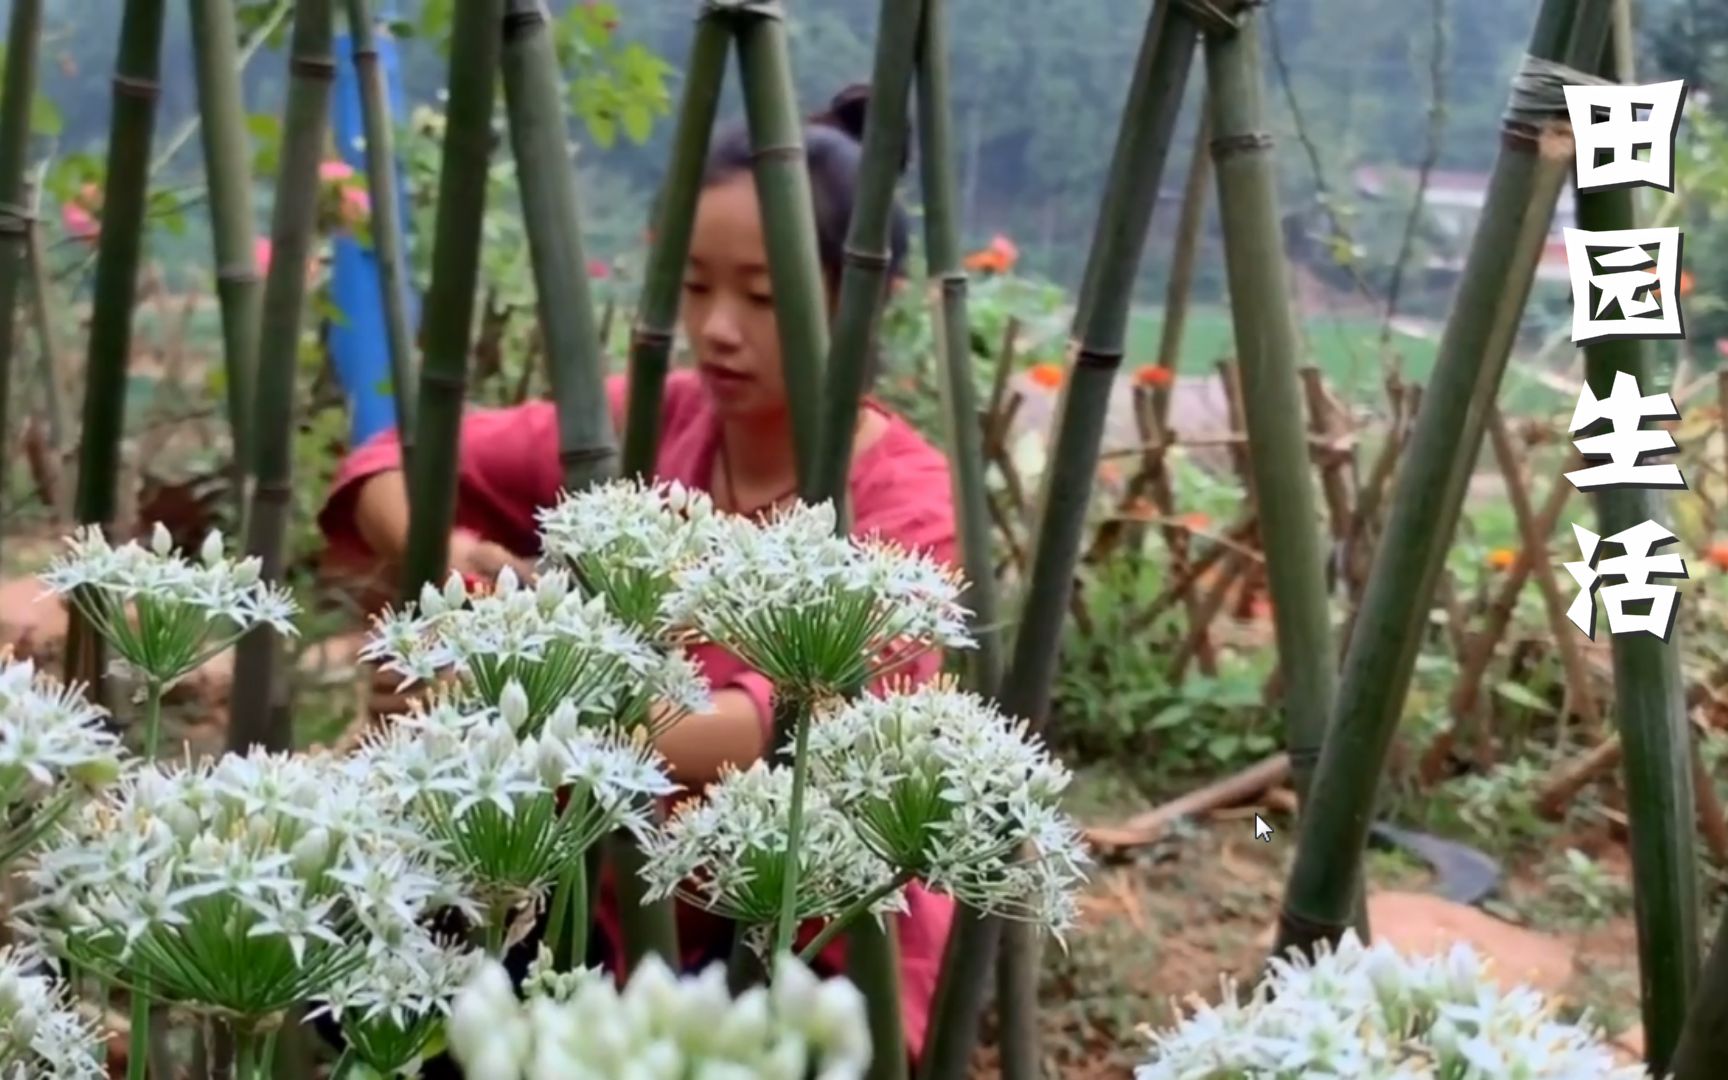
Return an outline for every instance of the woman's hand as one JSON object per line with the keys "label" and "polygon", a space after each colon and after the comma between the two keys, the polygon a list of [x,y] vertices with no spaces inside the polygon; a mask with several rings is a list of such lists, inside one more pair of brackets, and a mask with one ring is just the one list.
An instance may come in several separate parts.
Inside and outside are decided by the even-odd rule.
{"label": "woman's hand", "polygon": [[482,538],[467,529],[457,529],[452,533],[449,544],[449,567],[469,577],[478,578],[488,583],[493,582],[506,566],[511,567],[520,581],[527,582],[535,575],[535,561],[521,557],[499,544]]}

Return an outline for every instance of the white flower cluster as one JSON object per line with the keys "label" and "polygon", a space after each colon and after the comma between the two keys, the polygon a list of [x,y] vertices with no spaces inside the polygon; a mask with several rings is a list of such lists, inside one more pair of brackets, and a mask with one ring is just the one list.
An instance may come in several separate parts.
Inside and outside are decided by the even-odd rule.
{"label": "white flower cluster", "polygon": [[[780,912],[782,886],[789,866],[788,831],[793,781],[793,771],[758,760],[745,770],[728,769],[702,800],[685,803],[645,846],[648,859],[644,872],[653,899],[676,895],[753,928],[773,923]],[[805,789],[798,866],[797,919],[801,920],[835,916],[893,879],[894,870],[867,847],[818,786]],[[874,905],[878,913],[904,909],[903,897],[897,889]]]}
{"label": "white flower cluster", "polygon": [[83,789],[94,788],[115,780],[120,770],[118,740],[101,726],[104,711],[87,703],[79,686],[64,686],[37,672],[32,662],[0,661],[0,873],[70,806]]}
{"label": "white flower cluster", "polygon": [[385,802],[352,763],[323,756],[272,755],[259,751],[170,769],[142,764],[108,794],[83,806],[47,841],[28,875],[38,894],[21,908],[31,930],[57,952],[126,981],[144,980],[158,999],[252,1017],[267,1015],[315,994],[363,960],[368,949],[388,947],[416,933],[415,924],[428,910],[465,902],[429,870],[427,843],[383,812]]}
{"label": "white flower cluster", "polygon": [[467,878],[490,904],[512,904],[538,896],[568,864],[609,831],[623,827],[641,834],[649,824],[643,800],[677,791],[656,752],[614,734],[581,726],[575,706],[566,702],[553,711],[537,736],[522,733],[527,711],[518,694],[510,694],[502,711],[443,701],[422,712],[405,716],[361,746],[355,764],[404,811],[408,820],[439,843],[438,860]]}
{"label": "white flower cluster", "polygon": [[1638,1080],[1647,1074],[1637,1066],[1617,1066],[1610,1049],[1588,1028],[1557,1021],[1540,994],[1524,986],[1504,993],[1485,977],[1482,962],[1467,946],[1457,945],[1446,957],[1406,958],[1383,943],[1365,948],[1351,931],[1335,950],[1323,950],[1314,963],[1277,959],[1247,1005],[1239,1004],[1233,987],[1226,982],[1221,1006],[1204,1005],[1174,1030],[1154,1034],[1151,1060],[1136,1070],[1136,1080],[1286,1080],[1322,1076],[1385,1080],[1502,1080]]}
{"label": "white flower cluster", "polygon": [[538,519],[544,552],[570,566],[586,593],[605,596],[615,613],[647,633],[658,634],[664,629],[664,602],[678,574],[706,558],[720,535],[722,519],[707,494],[690,490],[680,483],[644,483],[628,479],[595,486],[563,497],[556,505],[539,511]]}
{"label": "white flower cluster", "polygon": [[261,581],[260,559],[230,560],[225,555],[220,532],[208,534],[196,563],[175,554],[169,532],[158,522],[149,549],[134,541],[112,547],[98,527],[84,527],[68,539],[69,550],[40,575],[51,591],[71,599],[127,664],[148,678],[168,685],[218,654],[255,626],[267,625],[286,635],[297,633],[292,621],[299,608],[286,589]]}
{"label": "white flower cluster", "polygon": [[485,704],[497,707],[512,680],[528,696],[530,729],[536,728],[553,709],[567,704],[628,727],[647,722],[651,701],[664,700],[686,711],[703,711],[709,706],[707,683],[683,654],[665,655],[639,632],[612,614],[604,597],[584,598],[565,570],[548,571],[530,588],[523,585],[510,568],[503,569],[493,589],[470,592],[459,574],[452,573],[441,591],[427,584],[417,603],[382,616],[360,657],[404,676],[403,686],[431,680],[446,669],[458,673]]}
{"label": "white flower cluster", "polygon": [[862,542],[836,535],[835,509],[827,503],[816,506],[796,505],[761,526],[746,518],[726,518],[707,558],[683,570],[665,601],[668,621],[692,628],[698,636],[721,645],[774,681],[780,690],[811,699],[858,690],[934,648],[971,648],[959,577],[932,559],[877,541]]}
{"label": "white flower cluster", "polygon": [[471,980],[485,954],[417,932],[391,947],[373,951],[364,962],[337,980],[322,996],[323,1004],[308,1015],[308,1019],[327,1013],[340,1022],[345,1040],[358,1058],[379,1075],[391,1076],[408,1069],[423,1054],[448,1017],[455,995]]}
{"label": "white flower cluster", "polygon": [[1076,897],[1090,864],[1077,827],[1059,805],[1071,776],[1020,723],[1012,723],[980,696],[937,683],[881,697],[865,696],[817,720],[808,734],[812,778],[859,832],[868,846],[890,866],[916,875],[931,889],[949,894],[984,912],[1043,923],[1059,935],[1076,922]]}
{"label": "white flower cluster", "polygon": [[0,948],[0,1080],[104,1080],[107,1074],[104,1050],[95,1027],[78,1015],[62,986],[45,975],[35,974],[36,966],[12,948]]}
{"label": "white flower cluster", "polygon": [[449,1028],[450,1049],[470,1080],[617,1080],[624,1077],[665,1078],[700,1077],[706,1080],[853,1080],[864,1076],[872,1057],[864,1001],[856,989],[842,978],[820,981],[793,957],[783,957],[770,987],[752,987],[734,1000],[727,989],[724,968],[717,964],[695,977],[677,978],[652,954],[640,964],[621,994],[609,977],[590,972],[558,998],[531,995],[527,1002],[519,1001],[502,966],[488,962],[456,1000]]}

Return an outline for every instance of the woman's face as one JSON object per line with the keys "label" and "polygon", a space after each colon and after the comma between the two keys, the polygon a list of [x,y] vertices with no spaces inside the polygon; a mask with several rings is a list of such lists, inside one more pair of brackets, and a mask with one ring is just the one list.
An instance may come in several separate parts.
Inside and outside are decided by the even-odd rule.
{"label": "woman's face", "polygon": [[781,355],[765,243],[753,180],[746,172],[704,190],[699,199],[683,287],[682,316],[685,331],[696,355],[699,373],[716,407],[724,417],[767,419],[786,411]]}

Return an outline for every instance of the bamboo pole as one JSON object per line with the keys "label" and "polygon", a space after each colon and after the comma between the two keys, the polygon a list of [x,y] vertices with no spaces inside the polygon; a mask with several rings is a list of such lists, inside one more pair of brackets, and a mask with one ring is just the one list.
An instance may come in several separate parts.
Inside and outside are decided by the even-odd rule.
{"label": "bamboo pole", "polygon": [[[977,648],[968,656],[970,688],[983,695],[994,695],[1000,682],[1002,636],[992,552],[983,429],[971,363],[970,324],[967,306],[968,277],[961,266],[958,194],[954,175],[948,31],[944,0],[924,0],[917,52],[916,92],[922,193],[925,206],[925,247],[935,316],[938,380],[947,418],[948,447],[967,583],[964,601],[972,613]],[[920,1074],[930,1075],[933,1062],[959,1060],[961,1068],[975,1040],[976,1014],[950,1023],[948,1019],[963,1001],[949,1001],[987,984],[995,943],[982,916],[973,908],[960,903],[955,913],[933,997]],[[1004,387],[1011,360],[1014,324],[1011,319],[994,386]]]}
{"label": "bamboo pole", "polygon": [[15,322],[20,284],[28,268],[26,255],[33,221],[27,206],[26,179],[42,15],[42,0],[14,0],[8,25],[4,86],[0,90],[0,446],[9,450],[12,445],[7,421],[10,380],[14,364]]}
{"label": "bamboo pole", "polygon": [[479,276],[481,232],[493,135],[491,125],[502,40],[500,30],[505,0],[466,0],[456,8],[449,67],[447,117],[438,194],[433,263],[424,328],[425,351],[419,377],[415,463],[409,473],[410,522],[404,559],[403,597],[416,597],[422,585],[441,578],[446,568],[455,510],[458,445]]}
{"label": "bamboo pole", "polygon": [[[86,367],[75,512],[79,524],[112,527],[115,510],[120,452],[124,431],[127,371],[130,355],[138,270],[148,190],[149,153],[155,125],[166,0],[127,0],[120,18],[120,40],[113,83],[102,227],[98,242]],[[69,613],[66,665],[68,681],[84,681],[98,697],[106,696],[102,643],[73,605]]]}
{"label": "bamboo pole", "polygon": [[[328,134],[329,103],[334,76],[332,0],[297,0],[290,42],[290,82],[284,116],[282,149],[271,228],[273,258],[265,284],[252,424],[255,479],[246,524],[246,552],[261,559],[263,581],[278,582],[284,575],[289,517],[292,504],[296,385],[304,320],[308,265],[315,239],[319,191],[318,176]],[[260,625],[243,637],[236,648],[228,742],[230,750],[243,753],[256,744],[278,753],[292,748],[292,733],[287,714],[276,709],[281,646],[276,630]]]}
{"label": "bamboo pole", "polygon": [[1716,932],[1714,943],[1706,960],[1681,1031],[1672,1055],[1672,1080],[1714,1080],[1728,1073],[1728,1039],[1723,1038],[1723,1032],[1728,1029],[1728,907],[1724,907],[1724,914]]}
{"label": "bamboo pole", "polygon": [[232,0],[190,0],[189,6],[200,115],[199,130],[203,148],[216,273],[215,278],[222,323],[227,408],[233,447],[233,499],[242,521],[247,503],[246,483],[253,469],[252,390],[257,374],[262,288],[256,253],[250,138],[237,50],[237,30]]}
{"label": "bamboo pole", "polygon": [[[1046,718],[1077,558],[1079,554],[1111,391],[1122,360],[1134,284],[1197,41],[1197,31],[1183,7],[1174,0],[1160,0],[1152,10],[1123,116],[1114,159],[1089,256],[1085,290],[1074,327],[1071,364],[1040,499],[1041,510],[1019,630],[1000,694],[1002,708],[1038,730]],[[1028,925],[1016,923],[1004,937],[999,966],[998,1003],[1002,1019],[1004,1076],[1009,1080],[1036,1075],[1041,1063],[1036,988],[1038,937]]]}
{"label": "bamboo pole", "polygon": [[[702,177],[731,43],[725,23],[710,13],[696,22],[667,181],[661,193],[637,319],[632,334],[622,473],[644,480],[653,476],[658,446],[663,392]],[[679,954],[674,909],[668,899],[645,904],[644,853],[632,834],[622,829],[609,838],[607,855],[613,862],[627,966],[632,967],[650,952],[676,967]]]}
{"label": "bamboo pole", "polygon": [[582,243],[578,192],[564,106],[566,90],[543,0],[507,0],[501,63],[510,130],[535,281],[548,376],[557,411],[563,484],[573,492],[615,474],[617,449],[605,384],[604,363]]}
{"label": "bamboo pole", "polygon": [[[1694,845],[1695,813],[1684,680],[1677,645],[1646,634],[1612,635],[1616,720],[1621,739],[1634,887],[1646,1063],[1657,1077],[1666,1073],[1678,1042],[1699,968],[1698,891]],[[1619,371],[1641,378],[1647,388],[1658,366],[1637,337],[1590,341],[1586,346],[1586,379],[1596,395],[1607,397]],[[1593,493],[1599,532],[1607,536],[1663,515],[1661,497],[1647,489],[1618,486]],[[1634,229],[1638,223],[1632,189],[1579,192],[1577,199],[1579,227],[1591,231]],[[1603,70],[1618,81],[1631,81],[1634,73],[1621,67],[1611,41],[1626,32],[1622,27],[1606,47],[1600,39],[1595,42],[1598,65],[1584,70]]]}
{"label": "bamboo pole", "polygon": [[390,357],[391,387],[403,468],[411,470],[415,438],[415,346],[408,315],[408,274],[405,258],[391,113],[377,46],[375,21],[369,0],[347,0],[353,56],[361,99],[371,213],[370,234],[377,261]]}
{"label": "bamboo pole", "polygon": [[1262,537],[1276,540],[1263,545],[1283,682],[1286,741],[1298,798],[1305,799],[1334,703],[1336,676],[1331,619],[1297,363],[1298,344],[1291,311],[1269,134],[1265,134],[1257,28],[1249,12],[1234,34],[1210,33],[1205,47],[1218,197],[1233,315],[1243,415],[1249,436],[1248,455]]}
{"label": "bamboo pole", "polygon": [[820,414],[830,336],[825,283],[819,258],[810,181],[806,165],[802,118],[798,110],[782,9],[776,0],[705,0],[710,8],[726,12],[735,37],[749,132],[755,156],[754,174],[767,252],[800,487],[808,490],[812,472],[820,458]]}
{"label": "bamboo pole", "polygon": [[834,501],[843,531],[846,518],[847,482],[861,399],[867,386],[887,286],[891,252],[890,226],[896,183],[905,154],[911,88],[925,0],[881,0],[870,99],[862,138],[860,167],[844,251],[833,330],[829,343],[817,455],[804,484],[804,502]]}
{"label": "bamboo pole", "polygon": [[[1274,953],[1281,956],[1293,947],[1309,953],[1319,940],[1336,941],[1350,924],[1366,838],[1378,789],[1471,470],[1481,445],[1486,408],[1497,391],[1573,152],[1563,99],[1508,113],[1483,215],[1409,447],[1399,471],[1390,516],[1376,552],[1358,621],[1350,638],[1336,710],[1312,785],[1317,793],[1301,823],[1296,857],[1285,896]],[[1530,56],[1574,65],[1594,65],[1606,40],[1607,0],[1543,0],[1528,51]]]}
{"label": "bamboo pole", "polygon": [[729,30],[722,19],[710,12],[696,22],[685,78],[685,86],[665,184],[660,194],[641,298],[631,338],[627,411],[624,438],[622,471],[628,477],[649,478],[654,470],[659,438],[661,404],[705,160],[713,128],[730,48]]}

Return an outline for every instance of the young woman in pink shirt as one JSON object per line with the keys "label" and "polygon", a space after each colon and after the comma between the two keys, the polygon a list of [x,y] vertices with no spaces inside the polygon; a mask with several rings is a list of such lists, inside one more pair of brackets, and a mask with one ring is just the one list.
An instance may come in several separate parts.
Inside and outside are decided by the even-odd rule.
{"label": "young woman in pink shirt", "polygon": [[[746,132],[736,129],[719,135],[710,151],[685,275],[681,319],[696,360],[695,368],[668,374],[655,476],[710,493],[719,509],[758,516],[795,498],[797,478],[771,284]],[[507,409],[470,410],[461,425],[456,526],[451,542],[451,565],[464,572],[489,577],[508,564],[527,574],[538,551],[535,511],[555,503],[561,486],[554,406],[538,401]],[[859,415],[848,485],[854,534],[876,534],[954,564],[955,529],[946,459],[900,418],[870,400]],[[713,710],[681,721],[658,740],[677,781],[699,791],[726,764],[746,766],[769,750],[772,687],[765,678],[710,646],[694,652],[712,686]],[[335,553],[394,567],[406,546],[408,507],[397,439],[387,432],[354,451],[341,469],[319,521]],[[843,246],[854,201],[865,101],[848,91],[804,130],[821,261],[832,308],[839,284]],[[901,951],[903,1012],[909,1053],[918,1055],[952,914],[951,902],[913,886],[897,929]],[[722,956],[731,936],[726,922],[682,904],[677,914],[685,963],[692,968]],[[615,894],[602,882],[596,938],[607,960],[622,955]],[[900,274],[907,246],[907,219],[897,206],[892,219],[890,275]],[[614,375],[607,385],[615,424],[623,425],[626,382]],[[818,968],[842,970],[844,935],[820,956]],[[917,681],[935,675],[942,660],[933,654],[908,675]]]}

